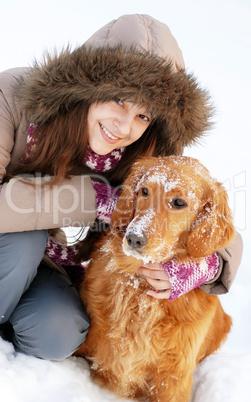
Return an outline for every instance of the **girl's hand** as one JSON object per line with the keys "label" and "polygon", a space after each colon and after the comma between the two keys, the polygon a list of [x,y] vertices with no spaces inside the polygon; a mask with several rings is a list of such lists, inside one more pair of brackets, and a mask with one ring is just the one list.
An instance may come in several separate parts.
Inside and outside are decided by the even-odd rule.
{"label": "girl's hand", "polygon": [[158,299],[167,299],[170,301],[174,300],[180,296],[198,287],[202,284],[213,279],[217,274],[219,267],[219,258],[215,252],[210,256],[195,260],[191,260],[182,263],[172,259],[164,263],[165,264],[151,263],[145,264],[138,269],[139,274],[143,275],[147,281],[155,290],[148,290],[146,294]]}
{"label": "girl's hand", "polygon": [[147,294],[155,298],[160,299],[169,299],[171,291],[170,288],[170,283],[169,278],[167,274],[164,270],[162,265],[158,263],[148,263],[143,266],[142,266],[138,269],[138,273],[145,277],[147,281],[155,290],[152,289],[147,291]]}

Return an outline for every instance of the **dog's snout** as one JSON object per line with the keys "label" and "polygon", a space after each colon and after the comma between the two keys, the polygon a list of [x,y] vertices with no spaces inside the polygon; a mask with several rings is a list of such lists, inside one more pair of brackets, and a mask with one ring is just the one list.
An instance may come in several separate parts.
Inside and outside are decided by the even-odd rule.
{"label": "dog's snout", "polygon": [[128,245],[132,248],[134,249],[138,249],[145,245],[147,242],[147,238],[145,234],[143,233],[142,233],[139,235],[136,234],[132,232],[129,232],[126,237]]}

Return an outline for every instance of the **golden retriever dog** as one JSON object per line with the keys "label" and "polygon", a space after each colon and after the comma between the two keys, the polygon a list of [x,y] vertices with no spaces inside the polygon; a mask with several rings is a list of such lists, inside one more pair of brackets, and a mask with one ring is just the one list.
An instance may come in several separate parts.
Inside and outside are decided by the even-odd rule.
{"label": "golden retriever dog", "polygon": [[131,173],[125,182],[116,207],[112,215],[111,229],[98,241],[80,290],[81,296],[91,320],[91,325],[86,341],[76,354],[85,356],[90,361],[92,376],[96,383],[123,398],[144,399],[154,402],[181,402],[190,400],[193,380],[193,372],[198,362],[218,349],[226,338],[231,326],[231,318],[223,310],[218,297],[207,294],[198,288],[172,301],[157,299],[145,294],[151,287],[145,279],[137,273],[139,267],[149,261],[162,263],[174,257],[179,261],[198,259],[208,256],[227,245],[235,235],[226,192],[221,184],[211,178],[207,169],[195,159],[181,156],[171,156],[158,158],[150,157],[143,158],[134,164]]}

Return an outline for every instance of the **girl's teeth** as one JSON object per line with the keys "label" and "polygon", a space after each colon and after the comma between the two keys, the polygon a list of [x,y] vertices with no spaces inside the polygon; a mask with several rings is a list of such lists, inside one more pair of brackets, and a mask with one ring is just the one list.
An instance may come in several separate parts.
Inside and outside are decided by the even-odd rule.
{"label": "girl's teeth", "polygon": [[115,140],[119,138],[113,136],[102,124],[101,126],[102,128],[105,133],[109,138]]}

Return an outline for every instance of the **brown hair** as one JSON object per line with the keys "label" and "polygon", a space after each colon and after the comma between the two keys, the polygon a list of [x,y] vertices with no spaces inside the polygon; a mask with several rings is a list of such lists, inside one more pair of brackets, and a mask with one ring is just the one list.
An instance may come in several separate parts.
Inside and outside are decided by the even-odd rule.
{"label": "brown hair", "polygon": [[86,123],[89,106],[83,103],[76,106],[73,110],[58,114],[56,118],[36,128],[32,136],[37,137],[37,142],[25,164],[19,168],[17,173],[32,173],[39,172],[43,174],[47,174],[56,178],[54,182],[58,182],[64,178],[69,176],[73,168],[81,163],[85,154],[88,143],[86,132]]}

